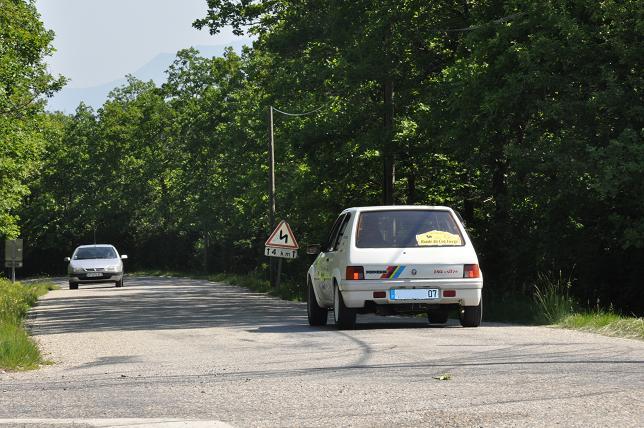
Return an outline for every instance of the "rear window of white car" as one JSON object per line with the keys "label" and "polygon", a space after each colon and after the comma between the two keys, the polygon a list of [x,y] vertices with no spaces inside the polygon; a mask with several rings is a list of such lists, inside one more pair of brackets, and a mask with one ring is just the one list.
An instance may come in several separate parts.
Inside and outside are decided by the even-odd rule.
{"label": "rear window of white car", "polygon": [[117,258],[116,252],[113,248],[109,247],[88,247],[84,248],[79,248],[73,258],[74,260],[97,259],[112,259]]}
{"label": "rear window of white car", "polygon": [[463,246],[465,243],[456,221],[450,212],[441,210],[388,210],[384,211],[369,211],[361,213],[358,220],[356,239],[356,246],[360,248],[400,248],[425,247]]}

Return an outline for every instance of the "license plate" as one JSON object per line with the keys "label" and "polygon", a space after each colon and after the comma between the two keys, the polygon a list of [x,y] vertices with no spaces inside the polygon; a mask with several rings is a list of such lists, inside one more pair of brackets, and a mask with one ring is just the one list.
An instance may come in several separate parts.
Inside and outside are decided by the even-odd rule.
{"label": "license plate", "polygon": [[98,272],[95,272],[91,273],[87,273],[86,276],[89,277],[102,277],[103,275],[102,273]]}
{"label": "license plate", "polygon": [[390,289],[390,300],[425,300],[438,299],[440,295],[439,293],[439,289]]}

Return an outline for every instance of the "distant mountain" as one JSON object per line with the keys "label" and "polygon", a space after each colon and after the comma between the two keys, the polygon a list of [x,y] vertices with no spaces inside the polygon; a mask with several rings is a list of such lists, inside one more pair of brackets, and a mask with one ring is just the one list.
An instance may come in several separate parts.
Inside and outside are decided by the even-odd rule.
{"label": "distant mountain", "polygon": [[[81,101],[95,109],[101,107],[106,100],[109,92],[115,88],[126,84],[126,78],[125,77],[97,86],[82,88],[75,88],[65,87],[52,98],[48,100],[47,110],[51,112],[58,111],[68,114],[73,114]],[[160,53],[150,61],[131,74],[141,80],[146,81],[153,80],[158,86],[166,81],[165,71],[176,57],[176,53]],[[231,46],[236,52],[240,52],[245,43],[241,42],[237,42],[226,45],[208,46],[195,46],[202,56],[207,57],[217,57],[222,56],[226,47]]]}

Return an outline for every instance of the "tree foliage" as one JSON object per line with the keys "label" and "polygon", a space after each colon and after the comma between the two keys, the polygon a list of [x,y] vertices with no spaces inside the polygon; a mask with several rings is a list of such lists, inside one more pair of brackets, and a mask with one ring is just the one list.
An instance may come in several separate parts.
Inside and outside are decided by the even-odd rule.
{"label": "tree foliage", "polygon": [[53,34],[45,29],[40,21],[33,1],[9,0],[0,0],[0,237],[16,238],[19,233],[16,211],[29,191],[28,183],[37,170],[44,143],[42,131],[43,123],[42,117],[44,98],[60,88],[65,80],[61,78],[53,78],[47,71],[43,58],[51,53]]}

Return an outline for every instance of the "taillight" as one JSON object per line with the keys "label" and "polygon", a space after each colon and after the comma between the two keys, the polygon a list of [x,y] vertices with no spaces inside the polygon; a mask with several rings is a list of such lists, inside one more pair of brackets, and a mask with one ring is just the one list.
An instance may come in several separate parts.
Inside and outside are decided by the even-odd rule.
{"label": "taillight", "polygon": [[364,280],[364,268],[361,266],[347,266],[346,269],[346,279],[349,280]]}
{"label": "taillight", "polygon": [[477,264],[467,264],[469,265],[464,265],[463,277],[466,278],[480,278],[480,272],[479,265]]}

